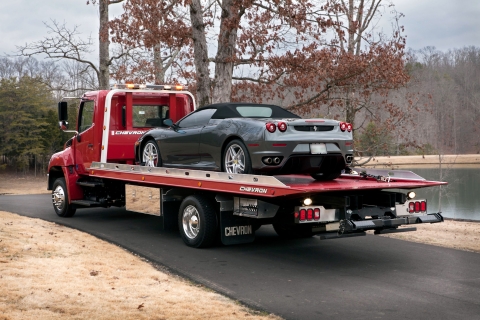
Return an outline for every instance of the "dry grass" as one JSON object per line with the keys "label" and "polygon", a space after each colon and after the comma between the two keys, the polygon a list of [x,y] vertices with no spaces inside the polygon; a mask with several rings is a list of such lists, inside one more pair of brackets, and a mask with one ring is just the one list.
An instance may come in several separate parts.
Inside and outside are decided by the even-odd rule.
{"label": "dry grass", "polygon": [[439,224],[424,224],[414,225],[417,227],[417,231],[393,234],[381,235],[383,236],[410,241],[429,244],[439,246],[480,253],[480,222],[468,222],[447,220]]}
{"label": "dry grass", "polygon": [[34,194],[51,193],[47,189],[47,177],[44,175],[40,175],[36,177],[31,175],[27,176],[19,175],[8,174],[2,173],[4,174],[0,174],[0,195],[5,194]]}
{"label": "dry grass", "polygon": [[272,315],[263,315],[243,307],[219,294],[191,284],[174,276],[159,271],[146,262],[111,244],[101,241],[90,235],[52,223],[0,211],[0,319],[194,319],[279,319]]}

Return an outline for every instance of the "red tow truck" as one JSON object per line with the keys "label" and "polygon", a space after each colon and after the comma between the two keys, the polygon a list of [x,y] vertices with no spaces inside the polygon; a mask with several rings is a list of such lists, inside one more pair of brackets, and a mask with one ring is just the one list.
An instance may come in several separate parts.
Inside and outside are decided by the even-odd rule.
{"label": "red tow truck", "polygon": [[[270,176],[142,166],[134,162],[134,144],[141,135],[153,127],[161,126],[166,118],[174,122],[196,109],[193,95],[180,86],[154,86],[122,85],[110,90],[88,92],[82,96],[78,110],[78,118],[75,130],[67,131],[67,102],[62,100],[59,104],[59,122],[61,129],[75,134],[65,145],[64,150],[53,155],[48,166],[48,190],[52,190],[52,201],[55,212],[62,217],[72,217],[77,209],[96,207],[126,206],[127,210],[156,215],[167,225],[176,225],[186,245],[194,247],[205,247],[213,245],[218,237],[226,245],[253,242],[255,237],[255,231],[262,225],[271,224],[280,237],[308,237],[316,235],[322,239],[341,238],[365,235],[367,230],[374,230],[376,234],[409,231],[415,231],[414,224],[443,222],[441,213],[427,213],[427,201],[415,198],[414,189],[447,184],[443,182],[428,181],[409,171],[397,170],[360,169],[354,168],[333,181],[316,181],[309,176],[301,175]],[[398,229],[406,224],[411,227]]]}

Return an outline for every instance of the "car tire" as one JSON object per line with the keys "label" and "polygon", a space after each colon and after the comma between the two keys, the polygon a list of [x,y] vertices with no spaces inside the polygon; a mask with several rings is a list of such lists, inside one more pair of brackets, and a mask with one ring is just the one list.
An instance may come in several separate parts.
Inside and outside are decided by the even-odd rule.
{"label": "car tire", "polygon": [[313,173],[311,175],[315,180],[322,181],[326,181],[333,180],[339,177],[342,173],[342,170],[346,167],[343,157],[339,156],[334,156],[330,157],[325,157],[320,168],[319,172]]}
{"label": "car tire", "polygon": [[223,160],[223,171],[229,173],[249,174],[253,172],[252,171],[251,160],[247,149],[245,145],[242,141],[236,139],[229,142],[224,149]]}
{"label": "car tire", "polygon": [[212,246],[219,235],[217,225],[217,219],[215,207],[212,202],[200,195],[192,195],[185,198],[180,206],[178,217],[179,230],[183,240],[187,246],[198,248]]}
{"label": "car tire", "polygon": [[321,173],[317,173],[311,174],[312,178],[313,178],[318,181],[326,181],[333,180],[337,178],[341,175],[342,171],[340,170],[341,171],[336,171]]}
{"label": "car tire", "polygon": [[75,205],[69,203],[69,198],[65,180],[62,176],[62,178],[58,178],[54,181],[52,191],[52,201],[54,209],[57,215],[61,217],[71,217],[75,214],[76,210]]}
{"label": "car tire", "polygon": [[141,161],[145,166],[152,167],[161,167],[162,163],[159,149],[157,144],[155,140],[151,139],[146,142],[142,149],[141,156]]}

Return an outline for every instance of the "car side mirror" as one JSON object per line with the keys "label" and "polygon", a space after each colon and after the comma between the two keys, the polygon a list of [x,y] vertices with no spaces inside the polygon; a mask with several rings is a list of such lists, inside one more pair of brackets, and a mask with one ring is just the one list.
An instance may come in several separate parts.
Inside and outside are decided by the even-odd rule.
{"label": "car side mirror", "polygon": [[173,125],[173,121],[170,119],[166,119],[163,121],[163,125],[164,124],[169,127],[172,127]]}

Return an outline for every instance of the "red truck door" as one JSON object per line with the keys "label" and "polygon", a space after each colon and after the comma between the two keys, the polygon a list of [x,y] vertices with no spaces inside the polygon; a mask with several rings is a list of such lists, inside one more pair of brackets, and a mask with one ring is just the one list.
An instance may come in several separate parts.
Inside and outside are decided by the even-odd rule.
{"label": "red truck door", "polygon": [[73,139],[76,139],[75,144],[76,151],[75,152],[75,160],[77,172],[81,173],[85,173],[87,168],[89,168],[91,163],[98,160],[100,150],[98,145],[96,145],[95,132],[94,111],[95,105],[95,101],[91,100],[81,101],[78,121],[78,135]]}

